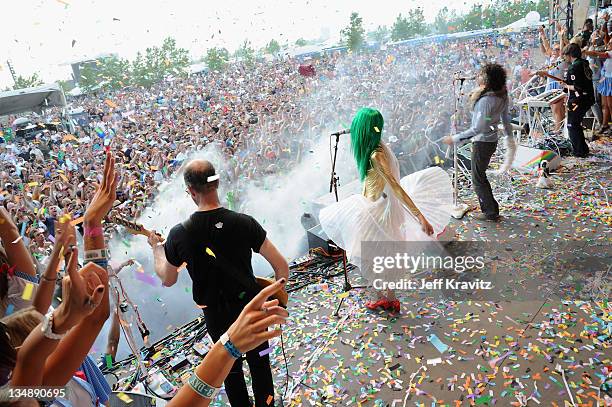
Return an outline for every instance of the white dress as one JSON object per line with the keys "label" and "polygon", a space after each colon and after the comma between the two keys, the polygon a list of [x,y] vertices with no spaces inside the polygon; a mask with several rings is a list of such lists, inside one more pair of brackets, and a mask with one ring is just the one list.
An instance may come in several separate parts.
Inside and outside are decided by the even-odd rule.
{"label": "white dress", "polygon": [[[431,167],[403,177],[399,183],[434,229],[434,235],[430,236],[423,232],[420,223],[395,195],[387,182],[384,192],[378,200],[373,201],[360,194],[350,196],[321,210],[319,217],[322,228],[330,239],[346,251],[348,261],[361,269],[363,274],[361,251],[361,241],[375,242],[404,241],[435,241],[449,223],[453,201],[452,186],[449,175],[440,167]],[[395,179],[399,179],[400,172],[398,160],[390,149],[381,141]],[[363,276],[371,281],[375,278],[373,274]]]}

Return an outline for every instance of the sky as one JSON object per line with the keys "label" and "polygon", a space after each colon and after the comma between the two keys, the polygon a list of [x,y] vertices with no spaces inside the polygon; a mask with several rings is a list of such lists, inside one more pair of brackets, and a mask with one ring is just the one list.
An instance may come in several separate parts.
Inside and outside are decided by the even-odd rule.
{"label": "sky", "polygon": [[249,39],[254,47],[259,48],[273,38],[283,44],[287,39],[291,45],[298,38],[312,39],[337,36],[340,29],[348,24],[350,13],[356,11],[362,16],[366,30],[373,30],[379,25],[391,26],[397,15],[419,6],[424,8],[426,19],[431,22],[442,6],[464,11],[479,0],[384,0],[372,1],[350,0],[225,0],[221,1],[159,0],[12,0],[10,10],[13,18],[5,18],[0,26],[0,89],[13,84],[6,62],[10,60],[17,74],[26,77],[37,71],[46,82],[70,78],[69,62],[108,53],[116,53],[131,60],[138,51],[153,45],[160,45],[164,37],[175,37],[179,46],[187,48],[195,59],[202,56],[209,47],[222,46],[232,50],[238,47],[245,39]]}

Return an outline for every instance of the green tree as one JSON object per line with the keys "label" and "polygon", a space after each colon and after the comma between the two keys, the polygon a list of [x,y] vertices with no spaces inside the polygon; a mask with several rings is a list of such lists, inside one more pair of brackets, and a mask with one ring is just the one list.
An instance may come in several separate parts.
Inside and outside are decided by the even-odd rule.
{"label": "green tree", "polygon": [[485,5],[478,3],[473,5],[465,14],[458,16],[453,12],[449,12],[446,7],[439,12],[435,20],[434,25],[435,31],[439,33],[458,31],[465,31],[482,29],[503,27],[512,23],[524,17],[531,11],[538,11],[542,17],[548,16],[549,2],[546,0],[516,0],[512,2],[505,0],[495,0]]}
{"label": "green tree", "polygon": [[24,76],[18,75],[15,80],[15,84],[13,85],[13,89],[15,90],[42,85],[43,83],[37,72],[29,76]]}
{"label": "green tree", "polygon": [[255,51],[251,45],[250,41],[245,40],[243,44],[235,51],[234,56],[237,59],[239,59],[247,65],[252,65],[255,60]]}
{"label": "green tree", "polygon": [[364,37],[365,31],[363,27],[363,20],[357,12],[353,12],[350,17],[350,22],[348,26],[341,30],[341,34],[349,50],[354,51],[358,50],[362,46],[364,42]]}
{"label": "green tree", "polygon": [[95,62],[89,62],[82,65],[81,72],[81,78],[79,82],[80,87],[86,92],[90,92],[97,89],[119,89],[128,86],[130,82],[130,65],[128,60],[118,58],[117,56],[111,56],[96,60]]}
{"label": "green tree", "polygon": [[296,46],[301,47],[307,45],[308,42],[304,39],[303,38],[299,38],[295,43]]}
{"label": "green tree", "polygon": [[272,39],[266,46],[265,49],[265,53],[275,55],[279,53],[281,49],[280,45],[276,40]]}
{"label": "green tree", "polygon": [[60,86],[64,92],[68,92],[73,89],[74,89],[75,86],[73,85],[71,81],[65,80],[58,80],[57,82]]}
{"label": "green tree", "polygon": [[141,86],[149,87],[153,84],[158,82],[169,76],[185,76],[190,62],[188,50],[177,47],[176,42],[173,38],[166,38],[160,47],[155,46],[146,49],[144,53],[138,52],[136,58],[132,63],[132,75],[134,83]]}
{"label": "green tree", "polygon": [[420,36],[427,34],[427,28],[423,11],[420,7],[409,10],[407,17],[403,17],[401,13],[397,18],[392,28],[391,37],[393,41],[400,41],[409,39],[419,35]]}
{"label": "green tree", "polygon": [[456,28],[459,18],[454,10],[450,10],[445,6],[440,10],[436,16],[432,27],[435,33],[440,34],[445,34],[456,30]]}
{"label": "green tree", "polygon": [[389,35],[389,29],[385,26],[381,26],[379,25],[375,31],[371,33],[370,32],[372,39],[378,43],[382,43],[386,41]]}
{"label": "green tree", "polygon": [[207,51],[205,61],[210,70],[219,71],[223,70],[227,63],[229,59],[229,51],[225,48],[212,48]]}

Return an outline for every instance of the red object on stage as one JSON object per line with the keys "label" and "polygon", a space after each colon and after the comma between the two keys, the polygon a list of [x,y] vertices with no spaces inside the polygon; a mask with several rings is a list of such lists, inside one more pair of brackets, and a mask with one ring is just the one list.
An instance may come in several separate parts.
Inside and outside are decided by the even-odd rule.
{"label": "red object on stage", "polygon": [[306,77],[314,76],[316,75],[315,68],[311,65],[300,65],[298,69],[298,72],[303,76],[308,76]]}

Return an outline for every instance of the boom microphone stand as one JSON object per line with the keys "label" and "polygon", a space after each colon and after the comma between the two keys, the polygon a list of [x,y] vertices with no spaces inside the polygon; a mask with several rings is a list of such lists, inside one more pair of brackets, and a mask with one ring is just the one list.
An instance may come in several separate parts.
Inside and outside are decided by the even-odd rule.
{"label": "boom microphone stand", "polygon": [[[453,207],[451,213],[452,216],[457,219],[461,219],[465,214],[469,208],[467,204],[459,202],[458,179],[459,172],[458,151],[457,145],[453,143]],[[467,78],[460,78],[456,77],[453,81],[453,86],[455,93],[455,106],[453,118],[453,124],[454,128],[452,132],[456,133],[458,126],[458,119],[459,105],[463,90],[464,83]],[[459,82],[458,93],[456,90],[456,82]]]}
{"label": "boom microphone stand", "polygon": [[[335,136],[335,142],[331,173],[330,187],[329,191],[330,193],[334,192],[336,202],[339,202],[338,193],[338,184],[339,178],[335,172],[340,134],[338,133],[329,136],[331,137]],[[344,279],[343,293],[347,293],[353,289],[365,288],[368,286],[355,286],[351,285],[348,275],[346,253],[344,249],[338,248],[342,250],[342,256]],[[343,295],[340,300],[332,316],[339,317],[339,311],[346,297]]]}

